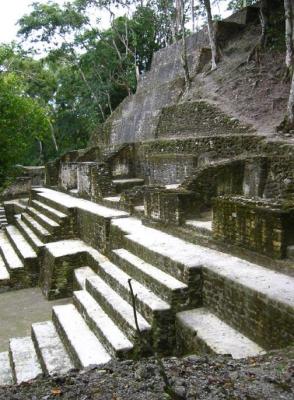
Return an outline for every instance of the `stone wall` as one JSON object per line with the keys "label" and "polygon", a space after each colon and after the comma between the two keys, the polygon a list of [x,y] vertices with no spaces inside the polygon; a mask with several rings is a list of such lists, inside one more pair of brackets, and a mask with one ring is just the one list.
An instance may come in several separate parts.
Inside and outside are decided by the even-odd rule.
{"label": "stone wall", "polygon": [[166,137],[204,136],[212,136],[226,134],[245,134],[250,132],[250,127],[241,124],[238,120],[229,117],[214,106],[204,101],[199,101],[195,102],[190,102],[182,103],[163,108],[160,114],[159,120],[155,135],[159,138]]}
{"label": "stone wall", "polygon": [[187,179],[182,185],[185,189],[197,194],[200,203],[203,208],[211,207],[213,198],[222,195],[242,194],[242,188],[243,184],[245,160],[241,159],[242,160],[236,159],[238,160],[221,161],[206,165],[198,169],[195,174]]}
{"label": "stone wall", "polygon": [[110,148],[110,152],[106,155],[105,160],[109,165],[111,173],[114,178],[122,178],[133,177],[135,173],[134,169],[135,157],[135,148],[133,144],[125,144],[123,145],[113,147],[115,148]]}
{"label": "stone wall", "polygon": [[215,273],[211,270],[203,268],[203,305],[211,310],[223,320],[227,321],[235,328],[268,350],[287,346],[294,341],[294,333],[293,328],[294,324],[293,315],[285,304],[272,300],[261,294],[247,287],[230,280],[219,274]]}
{"label": "stone wall", "polygon": [[78,163],[77,164],[77,188],[79,196],[86,198],[91,198],[92,190],[91,183],[91,179],[92,169],[96,167],[98,163],[92,162],[80,162]]}
{"label": "stone wall", "polygon": [[221,135],[217,136],[180,139],[170,139],[149,141],[136,145],[135,162],[136,169],[135,175],[144,177],[151,184],[168,184],[183,183],[185,179],[195,173],[198,167],[202,167],[220,159],[230,159],[241,155],[245,158],[249,154],[259,154],[263,137],[254,135]]}
{"label": "stone wall", "polygon": [[46,163],[45,168],[45,185],[50,186],[58,186],[59,180],[60,167],[61,163],[60,159],[57,159]]}
{"label": "stone wall", "polygon": [[285,258],[287,254],[287,247],[294,244],[294,205],[290,203],[277,203],[262,201],[256,201],[239,197],[219,197],[214,200],[213,205],[213,235],[215,239],[224,241],[235,244],[266,255],[273,258]]}
{"label": "stone wall", "polygon": [[151,220],[166,224],[182,225],[189,216],[195,215],[199,209],[199,204],[197,199],[193,193],[191,192],[180,190],[175,190],[153,189],[151,188],[146,191],[144,197],[144,203],[145,217]]}
{"label": "stone wall", "polygon": [[197,163],[197,158],[190,154],[179,154],[155,153],[147,155],[145,162],[142,166],[143,166],[143,171],[142,175],[145,176],[150,184],[175,184],[182,183],[186,177],[190,176],[195,170]]}
{"label": "stone wall", "polygon": [[267,177],[264,188],[263,197],[268,198],[290,198],[294,199],[294,156],[283,156],[279,157],[275,156],[269,159]]}
{"label": "stone wall", "polygon": [[31,178],[29,177],[17,177],[13,183],[7,188],[5,189],[1,195],[1,199],[4,200],[8,200],[16,198],[24,197],[28,197],[31,190]]}
{"label": "stone wall", "polygon": [[77,173],[78,163],[74,162],[63,162],[60,167],[59,180],[59,186],[63,189],[67,190],[76,189],[77,187]]}

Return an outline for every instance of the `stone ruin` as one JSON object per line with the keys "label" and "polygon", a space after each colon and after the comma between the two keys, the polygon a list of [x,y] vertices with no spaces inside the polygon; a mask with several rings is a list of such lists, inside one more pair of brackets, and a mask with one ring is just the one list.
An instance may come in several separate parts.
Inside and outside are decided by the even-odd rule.
{"label": "stone ruin", "polygon": [[[151,71],[141,77],[136,94],[127,97],[92,138],[88,148],[70,152],[46,165],[44,186],[29,185],[22,195],[13,196],[4,203],[8,224],[0,233],[0,291],[39,286],[48,300],[72,296],[72,303],[53,307],[52,320],[32,324],[31,337],[11,338],[8,351],[0,354],[0,385],[29,381],[42,374],[64,374],[72,369],[104,364],[112,358],[127,359],[148,355],[149,350],[140,339],[135,323],[129,284],[130,278],[135,295],[140,332],[161,355],[181,355],[189,353],[229,354],[235,358],[254,356],[272,349],[288,346],[294,340],[294,147],[286,142],[269,139],[200,98],[188,102],[183,95],[184,79],[180,56],[180,43],[155,53]],[[195,77],[209,61],[208,35],[204,31],[186,38],[190,68]],[[257,9],[248,7],[228,20],[217,23],[219,44],[225,46],[228,39],[242,30],[245,24],[257,17]]]}

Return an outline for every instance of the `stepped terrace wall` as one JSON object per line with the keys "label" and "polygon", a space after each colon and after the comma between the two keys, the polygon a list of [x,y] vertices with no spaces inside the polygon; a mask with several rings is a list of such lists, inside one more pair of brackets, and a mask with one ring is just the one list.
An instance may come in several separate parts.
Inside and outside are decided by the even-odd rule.
{"label": "stepped terrace wall", "polygon": [[253,130],[244,124],[242,125],[237,119],[229,117],[214,106],[203,101],[198,101],[196,102],[188,102],[170,106],[162,109],[155,135],[159,138],[166,137],[205,136],[204,135],[210,136],[226,134],[246,134]]}

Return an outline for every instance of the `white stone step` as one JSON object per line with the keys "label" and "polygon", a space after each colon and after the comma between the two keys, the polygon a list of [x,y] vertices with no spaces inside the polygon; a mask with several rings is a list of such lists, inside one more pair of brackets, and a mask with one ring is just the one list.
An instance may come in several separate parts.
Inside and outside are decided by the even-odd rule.
{"label": "white stone step", "polygon": [[32,207],[29,207],[27,208],[31,216],[37,220],[42,226],[46,226],[44,227],[49,230],[52,229],[57,229],[60,225],[55,221],[45,215],[36,209]]}
{"label": "white stone step", "polygon": [[[125,249],[117,249],[112,251],[118,258],[117,263],[132,276],[139,280],[140,279],[153,290],[155,290],[158,295],[162,297],[168,301],[172,299],[172,295],[171,292],[179,293],[180,296],[183,292],[187,291],[188,287],[187,285],[161,270],[154,266],[146,262],[132,253]],[[167,294],[163,297],[163,292]]]}
{"label": "white stone step", "polygon": [[139,205],[134,207],[135,211],[139,212],[140,213],[144,213],[145,208],[144,205]]}
{"label": "white stone step", "polygon": [[12,385],[14,383],[13,378],[12,372],[10,364],[9,353],[7,352],[4,352],[0,353],[0,386]]}
{"label": "white stone step", "polygon": [[104,311],[91,295],[86,290],[74,291],[74,303],[95,333],[109,351],[115,356],[119,358],[130,358],[133,347],[133,345],[108,315]]}
{"label": "white stone step", "polygon": [[[138,308],[141,313],[145,312],[144,313],[145,318],[152,322],[154,313],[170,311],[170,305],[166,302],[157,296],[156,294],[134,279],[132,279],[132,286],[135,296],[136,294]],[[132,277],[123,271],[113,263],[108,260],[100,263],[97,270],[100,276],[108,283],[113,287],[116,287],[116,289],[121,295],[123,297],[129,301],[130,297],[130,288],[128,282]]]}
{"label": "white stone step", "polygon": [[0,246],[2,251],[2,255],[5,260],[5,263],[7,268],[9,272],[20,270],[24,268],[24,266],[14,249],[9,241],[9,240],[4,232],[0,232]]}
{"label": "white stone step", "polygon": [[44,322],[36,323],[32,324],[32,337],[42,366],[45,373],[51,375],[61,375],[65,374],[74,368],[74,366],[69,357],[52,321],[46,321]]}
{"label": "white stone step", "polygon": [[74,270],[74,277],[75,287],[77,287],[79,289],[85,289],[86,287],[86,279],[97,275],[90,267],[86,266],[85,267],[81,267]]}
{"label": "white stone step", "polygon": [[37,258],[37,254],[36,253],[26,240],[19,230],[14,225],[10,225],[6,227],[6,233],[11,243],[18,254],[22,260],[29,259]]}
{"label": "white stone step", "polygon": [[112,196],[103,198],[103,200],[110,202],[116,203],[120,202],[121,197],[120,195],[118,196]]}
{"label": "white stone step", "polygon": [[53,318],[59,332],[61,332],[66,348],[70,353],[73,360],[74,360],[78,367],[84,368],[93,365],[100,365],[108,362],[111,358],[109,354],[92,331],[89,328],[76,308],[71,304],[67,305],[53,307]]}
{"label": "white stone step", "polygon": [[48,213],[52,219],[56,221],[56,222],[60,222],[60,220],[67,218],[67,215],[64,213],[37,200],[32,200],[32,205],[37,209],[41,210],[44,214]]}
{"label": "white stone step", "polygon": [[35,233],[35,234],[43,240],[47,240],[51,237],[51,233],[35,220],[33,217],[26,213],[22,213],[22,219]]}
{"label": "white stone step", "polygon": [[9,279],[10,279],[10,275],[5,265],[5,263],[1,255],[0,256],[0,286],[6,283],[8,283]]}
{"label": "white stone step", "polygon": [[20,218],[19,217],[16,221],[16,223],[19,229],[27,239],[32,245],[34,249],[39,249],[43,247],[45,245],[44,244],[26,223]]}
{"label": "white stone step", "polygon": [[24,337],[20,338],[14,338],[10,339],[9,347],[10,349],[10,356],[15,380],[17,384],[35,379],[42,374],[42,370],[39,362],[37,356],[31,337]]}
{"label": "white stone step", "polygon": [[43,200],[51,202],[52,205],[57,204],[64,207],[65,206],[68,208],[76,208],[87,211],[90,213],[106,218],[118,218],[127,217],[129,214],[123,211],[118,210],[109,208],[87,200],[72,196],[71,195],[46,188],[38,188],[38,197]]}
{"label": "white stone step", "polygon": [[274,300],[286,304],[287,306],[294,307],[294,278],[286,275],[246,261],[234,256],[229,255],[216,250],[193,244],[155,229],[143,225],[141,221],[135,218],[122,218],[111,221],[112,225],[120,229],[127,235],[126,238],[137,246],[142,246],[154,254],[154,260],[158,259],[160,265],[163,256],[170,261],[170,265],[173,262],[181,265],[186,269],[204,267],[222,276]]}
{"label": "white stone step", "polygon": [[[98,276],[94,276],[96,277],[91,277],[86,280],[86,288],[95,299],[100,305],[113,319],[117,321],[120,327],[126,334],[131,339],[137,335],[137,332],[134,318],[134,314],[132,306],[127,302],[115,291],[108,285]],[[138,312],[138,323],[140,331],[148,333],[151,328],[148,322],[144,319],[142,315]]]}
{"label": "white stone step", "polygon": [[212,233],[212,222],[211,220],[209,221],[195,220],[189,219],[191,220],[186,220],[185,223],[188,226],[194,228],[200,232],[204,233],[208,233],[208,234]]}
{"label": "white stone step", "polygon": [[111,181],[115,184],[117,184],[122,185],[130,183],[133,184],[140,184],[144,183],[144,179],[140,178],[127,178],[123,179],[115,179]]}
{"label": "white stone step", "polygon": [[256,356],[265,352],[262,348],[252,341],[228,325],[206,309],[202,308],[181,312],[176,315],[178,327],[181,331],[189,332],[187,335],[191,342],[199,340],[201,348],[203,345],[212,352],[218,354],[230,354],[233,358],[238,359]]}

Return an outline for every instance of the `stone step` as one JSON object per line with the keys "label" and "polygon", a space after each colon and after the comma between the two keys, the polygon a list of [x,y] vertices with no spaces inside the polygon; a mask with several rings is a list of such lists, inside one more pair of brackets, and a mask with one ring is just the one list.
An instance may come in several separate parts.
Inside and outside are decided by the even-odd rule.
{"label": "stone step", "polygon": [[[98,303],[102,308],[117,324],[130,340],[134,343],[138,335],[135,322],[133,309],[131,305],[123,299],[122,299],[120,295],[98,276],[86,278],[86,289]],[[150,337],[151,332],[151,327],[147,321],[143,317],[140,313],[137,313],[139,329],[144,337]]]}
{"label": "stone step", "polygon": [[294,341],[294,278],[245,261],[228,256],[224,259],[220,256],[210,261],[203,269],[203,305],[248,337],[259,344],[267,350],[281,348]]}
{"label": "stone step", "polygon": [[[183,282],[187,283],[191,291],[190,300],[196,300],[195,308],[203,305],[220,317],[230,325],[266,349],[281,348],[294,340],[294,278],[268,269],[222,252],[190,243],[155,229],[145,226],[135,218],[126,218],[111,221],[114,232],[114,239],[118,237],[118,242],[130,251],[141,258],[166,271]],[[111,247],[115,248],[115,240]]]}
{"label": "stone step", "polygon": [[[46,190],[42,188],[42,191],[38,190],[34,195],[34,198],[41,203],[46,205],[52,209],[56,210],[60,212],[65,215],[70,215],[75,207],[75,205],[70,201],[64,201],[64,198],[59,199],[58,193],[63,194],[65,194],[60,192],[51,190]],[[75,197],[68,195],[67,195],[70,199]],[[57,196],[55,196],[55,193],[57,193]]]}
{"label": "stone step", "polygon": [[134,215],[139,217],[143,217],[145,212],[145,208],[144,205],[136,205],[138,206],[134,206],[134,210],[133,213]]}
{"label": "stone step", "polygon": [[[196,259],[190,255],[192,253],[191,249],[195,246],[187,243],[185,255],[181,256],[177,256],[177,255],[181,249],[182,240],[169,235],[155,229],[143,226],[141,220],[131,217],[129,218],[119,219],[111,221],[111,225],[115,230],[119,229],[124,235],[122,238],[122,247],[123,247],[147,262],[155,266],[179,280],[185,283],[190,282],[190,267],[194,266],[198,264]],[[174,253],[176,257],[172,257]],[[114,242],[113,247],[116,246]]]}
{"label": "stone step", "polygon": [[40,363],[44,372],[49,375],[61,375],[65,374],[75,368],[69,357],[52,321],[41,322],[32,324],[32,337],[36,350]]}
{"label": "stone step", "polygon": [[33,218],[27,213],[21,213],[21,218],[26,224],[44,244],[50,241],[52,237],[51,233],[40,224]]}
{"label": "stone step", "polygon": [[117,249],[112,251],[114,257],[114,261],[127,273],[149,288],[160,297],[171,304],[173,308],[180,310],[187,304],[188,298],[188,286],[175,278],[141,259],[125,249]]}
{"label": "stone step", "polygon": [[136,299],[138,310],[150,323],[160,315],[162,319],[164,315],[168,315],[171,311],[170,305],[160,298],[150,290],[141,284],[110,261],[107,259],[104,261],[98,260],[97,267],[97,273],[110,287],[115,287],[120,296],[131,304],[132,302],[130,292],[130,288],[128,283],[129,279],[132,279],[132,285],[135,296],[136,294]]}
{"label": "stone step", "polygon": [[81,267],[74,270],[74,283],[73,285],[74,289],[79,290],[83,289],[82,290],[86,288],[86,279],[98,275],[88,266],[84,266],[86,267]]}
{"label": "stone step", "polygon": [[176,314],[176,320],[178,336],[184,349],[190,353],[201,353],[228,354],[237,359],[257,356],[265,352],[262,348],[252,341],[224,322],[208,310],[204,308],[195,309],[181,312]]}
{"label": "stone step", "polygon": [[202,235],[207,236],[211,236],[212,234],[212,221],[210,220],[205,221],[193,219],[191,219],[185,221],[185,225],[190,229],[197,232]]}
{"label": "stone step", "polygon": [[11,244],[9,240],[4,232],[0,232],[0,249],[1,255],[5,263],[5,265],[10,275],[11,285],[21,287],[27,286],[28,280],[27,275],[24,268],[24,265],[18,256]]}
{"label": "stone step", "polygon": [[103,206],[108,207],[114,209],[123,209],[123,207],[120,202],[121,196],[119,195],[115,196],[112,196],[103,198],[100,202]]}
{"label": "stone step", "polygon": [[95,335],[89,328],[76,308],[71,304],[53,307],[53,320],[66,348],[75,364],[79,368],[85,368],[91,366],[104,364],[110,361],[111,357]]}
{"label": "stone step", "polygon": [[30,381],[42,375],[42,371],[41,366],[38,360],[36,352],[31,337],[22,337],[20,338],[14,338],[10,339],[9,346],[10,360],[14,377],[14,381],[18,384]]}
{"label": "stone step", "polygon": [[38,210],[44,215],[48,217],[49,219],[54,221],[59,224],[62,224],[67,217],[68,219],[68,215],[54,208],[47,205],[47,204],[40,202],[42,201],[35,200],[33,199],[31,203],[32,207],[33,207],[37,210]]}
{"label": "stone step", "polygon": [[82,211],[85,211],[103,218],[120,218],[128,216],[128,213],[114,209],[109,208],[98,204],[91,201],[80,198],[74,197],[66,193],[59,192],[51,189],[45,188],[39,188],[39,192],[36,197],[42,202],[44,202],[50,206],[59,210],[65,213],[72,213],[74,210],[76,208]]}
{"label": "stone step", "polygon": [[133,349],[133,345],[112,320],[104,311],[91,295],[86,290],[74,291],[73,301],[76,307],[92,330],[107,349],[107,351],[115,357],[122,359],[127,359],[132,358]]}
{"label": "stone step", "polygon": [[1,288],[6,287],[9,285],[10,275],[5,265],[5,263],[1,255],[0,256],[0,291],[1,293]]}
{"label": "stone step", "polygon": [[39,263],[38,258],[36,253],[33,249],[28,243],[16,226],[12,225],[8,225],[5,229],[6,229],[6,234],[10,242],[16,253],[22,262],[26,271],[28,279],[30,280],[32,286],[36,285],[38,280],[39,274]]}
{"label": "stone step", "polygon": [[60,229],[60,224],[59,224],[36,209],[32,207],[27,207],[27,211],[29,215],[33,218],[42,226],[49,232],[53,235],[57,233]]}
{"label": "stone step", "polygon": [[33,231],[26,223],[25,221],[21,219],[21,216],[17,217],[16,218],[16,225],[22,234],[35,251],[38,254],[40,250],[44,247],[44,244],[39,238]]}
{"label": "stone step", "polygon": [[125,190],[132,188],[132,187],[144,185],[144,179],[138,178],[127,178],[125,179],[116,179],[112,180],[112,182],[114,186],[117,193],[120,193]]}
{"label": "stone step", "polygon": [[12,370],[10,365],[9,352],[1,352],[0,355],[0,386],[12,385],[14,382],[13,377]]}
{"label": "stone step", "polygon": [[8,225],[6,228],[6,232],[7,236],[9,239],[11,244],[20,258],[25,265],[26,262],[35,261],[37,257],[36,253],[33,249],[28,243],[16,226],[12,225]]}

